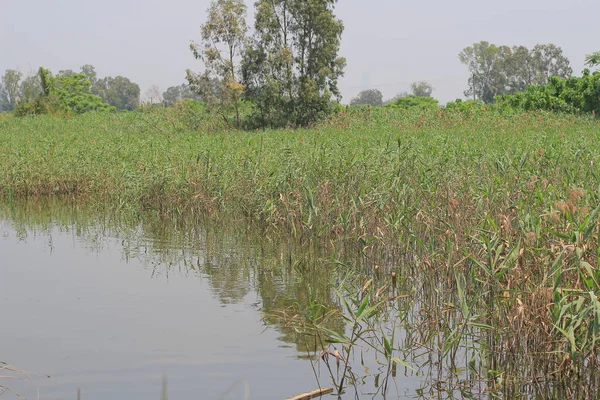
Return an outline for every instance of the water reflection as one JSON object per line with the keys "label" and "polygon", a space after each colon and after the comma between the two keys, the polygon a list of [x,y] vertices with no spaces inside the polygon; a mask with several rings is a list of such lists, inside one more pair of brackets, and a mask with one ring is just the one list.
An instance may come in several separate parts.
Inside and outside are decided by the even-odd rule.
{"label": "water reflection", "polygon": [[[312,368],[323,386],[343,384],[343,397],[398,398],[590,398],[600,384],[593,365],[578,376],[554,379],[555,366],[534,337],[515,344],[481,322],[486,309],[479,307],[463,308],[466,288],[456,276],[443,276],[416,268],[420,254],[402,255],[385,248],[367,254],[346,243],[317,243],[294,239],[264,231],[237,220],[190,221],[94,208],[57,201],[14,203],[1,205],[3,263],[0,267],[0,300],[11,310],[3,316],[3,323],[12,328],[0,331],[0,342],[7,343],[0,356],[24,368],[54,375],[53,384],[35,382],[44,390],[45,398],[71,398],[77,387],[84,387],[84,399],[119,398],[146,398],[159,395],[162,373],[169,372],[169,398],[200,398],[242,398],[248,386],[253,398],[283,398],[317,387]],[[359,303],[347,309],[344,300],[362,301],[368,295],[370,304],[379,303],[378,313],[362,322],[360,332],[364,340],[348,353],[347,347],[307,335],[308,310],[321,306],[320,328],[352,337],[352,312],[358,312]],[[499,301],[493,294],[484,292],[483,305]],[[391,340],[388,359],[384,337]],[[348,354],[348,370],[344,368],[344,354]]]}

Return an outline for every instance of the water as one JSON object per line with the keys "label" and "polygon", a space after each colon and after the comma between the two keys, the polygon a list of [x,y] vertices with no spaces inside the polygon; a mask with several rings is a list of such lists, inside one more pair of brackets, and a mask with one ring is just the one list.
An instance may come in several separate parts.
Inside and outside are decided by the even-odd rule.
{"label": "water", "polygon": [[[374,320],[361,326],[362,337],[349,359],[349,376],[344,381],[343,399],[366,398],[585,398],[598,391],[598,375],[593,367],[558,383],[552,380],[550,356],[537,348],[513,350],[498,332],[469,323],[460,307],[454,277],[417,267],[419,254],[399,256],[379,250],[369,256],[343,243],[324,243],[304,241],[261,231],[237,220],[179,221],[122,211],[118,213],[58,201],[0,204],[0,359],[29,372],[9,374],[19,379],[0,379],[0,383],[29,399],[76,399],[79,388],[83,400],[126,399],[159,399],[165,389],[169,399],[281,399],[318,388],[315,372],[323,388],[339,385],[344,363],[339,368],[333,353],[314,363],[322,348],[294,329],[313,304],[322,307],[328,318],[318,322],[322,327],[349,336],[353,330],[340,294],[349,302],[370,281],[371,304],[382,301]],[[390,339],[394,356],[406,362],[413,370],[398,363],[392,370],[383,352],[383,335]],[[393,265],[398,282],[390,286],[390,269],[372,270],[374,265]],[[469,316],[486,312],[469,300]],[[19,398],[5,390],[0,399]],[[328,349],[344,351],[340,345],[328,345]],[[331,376],[324,360],[330,361]],[[344,262],[335,268],[333,260]]]}
{"label": "water", "polygon": [[44,226],[16,227],[14,221],[4,220],[0,225],[0,260],[1,359],[33,373],[48,374],[50,379],[33,374],[24,380],[10,381],[11,388],[28,398],[53,399],[76,398],[76,389],[81,387],[82,399],[147,399],[160,397],[162,375],[168,376],[169,399],[210,398],[283,398],[315,388],[316,383],[309,362],[299,359],[295,347],[280,340],[281,334],[263,322],[263,302],[254,275],[254,267],[261,264],[255,247],[234,244],[236,237],[204,238],[194,249],[174,240],[170,243],[148,235],[135,238],[135,245],[97,226],[65,226],[55,221]]}

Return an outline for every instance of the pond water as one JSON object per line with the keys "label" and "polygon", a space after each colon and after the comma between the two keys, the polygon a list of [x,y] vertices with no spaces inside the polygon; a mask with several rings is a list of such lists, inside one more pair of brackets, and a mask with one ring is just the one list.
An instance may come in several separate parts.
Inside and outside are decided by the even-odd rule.
{"label": "pond water", "polygon": [[[57,201],[0,204],[0,361],[14,365],[28,373],[7,371],[0,363],[0,384],[29,399],[73,399],[94,400],[117,399],[282,399],[320,387],[343,387],[340,398],[441,398],[592,398],[600,384],[595,363],[557,382],[544,343],[526,339],[519,347],[502,338],[504,333],[469,318],[486,314],[486,303],[479,301],[477,290],[464,297],[458,288],[462,278],[425,269],[427,254],[399,254],[380,248],[366,254],[363,243],[316,242],[252,228],[240,220],[182,221],[124,210],[114,212],[61,202]],[[325,342],[324,336],[333,339],[348,335],[356,342],[351,348]],[[17,399],[17,394],[0,388],[0,399]],[[318,326],[319,336],[305,330],[305,326]],[[365,312],[366,305],[376,307],[376,313]]]}
{"label": "pond water", "polygon": [[[0,218],[0,359],[29,372],[14,379],[0,382],[28,399],[75,399],[79,388],[83,400],[159,398],[165,382],[169,399],[281,399],[318,388],[311,364],[298,336],[268,318],[271,310],[287,307],[306,295],[307,290],[323,291],[328,279],[303,258],[297,258],[287,244],[236,231],[235,224],[196,226],[178,230],[155,221],[146,225],[109,221],[103,216],[89,217],[84,210],[42,206],[6,208]],[[394,398],[413,394],[418,385],[414,378],[400,377]],[[17,398],[8,391],[1,398]],[[322,386],[331,387],[325,376]]]}

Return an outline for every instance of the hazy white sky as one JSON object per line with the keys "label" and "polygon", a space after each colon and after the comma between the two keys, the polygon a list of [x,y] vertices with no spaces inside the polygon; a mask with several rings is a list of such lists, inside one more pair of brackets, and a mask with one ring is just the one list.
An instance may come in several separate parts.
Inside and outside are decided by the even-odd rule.
{"label": "hazy white sky", "polygon": [[[463,96],[468,77],[467,69],[459,62],[457,55],[465,47],[482,40],[497,44],[533,46],[538,43],[553,43],[563,48],[565,54],[571,61],[575,73],[581,73],[585,54],[600,50],[600,0],[453,0],[420,0],[415,1],[387,0],[340,0],[336,9],[336,15],[344,21],[345,29],[342,39],[341,55],[347,58],[346,73],[340,84],[346,103],[362,89],[373,88],[381,89],[386,99],[408,88],[413,81],[426,80],[435,86],[434,96],[444,102]],[[126,76],[140,85],[143,93],[154,83],[162,89],[184,82],[186,68],[201,69],[201,63],[193,59],[188,47],[190,40],[199,40],[199,27],[204,21],[209,0],[0,0],[2,19],[0,26],[0,73],[9,68],[17,68],[26,73],[42,65],[56,72],[61,69],[78,70],[82,64],[94,64],[99,76]],[[246,1],[250,8],[254,2]]]}

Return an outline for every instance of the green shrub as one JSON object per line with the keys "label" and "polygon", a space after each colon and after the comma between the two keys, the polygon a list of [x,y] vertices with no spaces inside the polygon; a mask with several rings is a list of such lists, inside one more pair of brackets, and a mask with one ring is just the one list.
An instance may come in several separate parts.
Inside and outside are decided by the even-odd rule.
{"label": "green shrub", "polygon": [[516,93],[511,95],[504,95],[496,96],[495,100],[498,107],[503,110],[511,109],[521,111],[543,110],[556,112],[569,113],[583,113],[600,114],[600,72],[591,73],[586,69],[582,77],[572,77],[565,79],[558,77],[551,77],[547,85],[531,86],[527,87],[525,91]]}
{"label": "green shrub", "polygon": [[445,109],[449,110],[453,110],[463,112],[472,112],[480,108],[485,107],[485,103],[480,100],[469,100],[463,101],[462,99],[458,99],[447,103],[446,102]]}
{"label": "green shrub", "polygon": [[15,110],[15,116],[23,116],[41,114],[69,114],[71,113],[80,114],[91,111],[115,111],[116,108],[106,103],[98,96],[94,95],[91,91],[91,83],[85,75],[79,74],[52,76],[50,71],[40,67],[39,74],[43,89],[42,93],[31,100],[24,102],[19,102]]}
{"label": "green shrub", "polygon": [[430,97],[419,96],[411,95],[399,97],[391,103],[386,104],[385,107],[401,109],[419,108],[420,109],[436,109],[439,107],[438,100]]}

